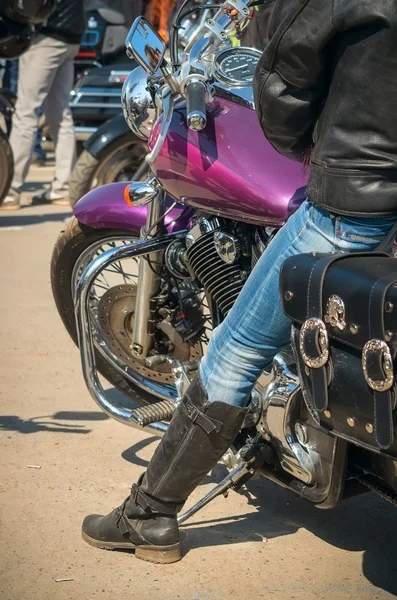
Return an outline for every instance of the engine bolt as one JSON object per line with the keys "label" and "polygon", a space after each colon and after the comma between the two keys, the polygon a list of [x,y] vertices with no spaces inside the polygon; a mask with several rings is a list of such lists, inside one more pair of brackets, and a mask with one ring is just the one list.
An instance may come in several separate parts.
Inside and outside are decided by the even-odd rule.
{"label": "engine bolt", "polygon": [[299,422],[295,422],[295,433],[299,442],[303,445],[307,444],[308,438],[307,430],[305,426],[305,425]]}

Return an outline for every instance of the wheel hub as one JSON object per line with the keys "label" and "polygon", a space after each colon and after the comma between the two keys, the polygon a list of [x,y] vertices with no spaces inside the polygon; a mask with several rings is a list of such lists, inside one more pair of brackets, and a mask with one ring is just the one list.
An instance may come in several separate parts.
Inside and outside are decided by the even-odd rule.
{"label": "wheel hub", "polygon": [[[160,382],[170,384],[174,382],[169,363],[158,364],[151,367],[146,366],[144,360],[140,360],[132,356],[130,348],[132,341],[133,322],[135,309],[137,287],[133,285],[121,285],[110,288],[101,298],[98,305],[97,322],[98,332],[106,346],[106,350],[142,375]],[[200,342],[196,342],[193,346],[186,343],[175,348],[169,355],[173,359],[182,361],[199,359],[203,356]]]}

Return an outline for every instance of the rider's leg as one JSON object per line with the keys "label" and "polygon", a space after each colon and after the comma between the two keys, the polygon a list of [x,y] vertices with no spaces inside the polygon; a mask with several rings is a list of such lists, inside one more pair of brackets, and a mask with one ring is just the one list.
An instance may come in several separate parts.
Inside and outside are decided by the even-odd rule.
{"label": "rider's leg", "polygon": [[216,400],[240,406],[245,406],[255,383],[264,368],[270,365],[275,355],[289,343],[290,331],[290,323],[283,311],[279,290],[279,278],[281,266],[287,257],[297,254],[311,252],[327,253],[334,252],[352,252],[373,250],[391,227],[395,219],[391,217],[380,219],[363,219],[332,216],[328,211],[316,208],[307,200],[275,237],[262,256],[249,278],[235,304],[224,322],[213,333],[206,355],[201,362],[200,375],[210,401]]}
{"label": "rider's leg", "polygon": [[180,558],[181,554],[176,514],[201,479],[218,461],[233,441],[241,426],[246,412],[245,406],[257,377],[265,366],[271,363],[274,356],[289,341],[289,324],[282,311],[278,293],[278,279],[281,266],[287,256],[308,251],[332,252],[372,249],[390,228],[393,220],[378,220],[357,225],[356,221],[331,217],[328,212],[316,209],[306,202],[278,234],[259,262],[226,320],[213,335],[201,371],[201,377],[196,377],[177,409],[165,435],[156,450],[146,472],[123,504],[105,517],[94,515],[87,517],[83,524],[83,537],[87,542],[102,548],[135,548],[137,557],[156,562],[172,562]]}

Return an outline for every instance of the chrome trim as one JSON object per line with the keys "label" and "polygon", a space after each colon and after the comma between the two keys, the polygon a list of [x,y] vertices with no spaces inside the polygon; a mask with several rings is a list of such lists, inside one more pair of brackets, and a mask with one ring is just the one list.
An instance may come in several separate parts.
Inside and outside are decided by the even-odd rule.
{"label": "chrome trim", "polygon": [[[124,83],[125,79],[129,76],[130,70],[112,70],[108,78],[108,82],[111,83]],[[123,78],[122,80],[119,78]]]}
{"label": "chrome trim", "polygon": [[[158,383],[153,380],[149,380],[138,372],[132,368],[114,354],[109,354],[109,349],[104,341],[99,331],[93,325],[93,336],[95,348],[104,358],[114,368],[130,382],[134,385],[155,396],[162,400],[167,399],[175,400],[177,397],[177,392],[174,385],[170,384]],[[78,258],[73,269],[71,291],[72,289],[72,296],[75,297],[77,285],[80,275],[83,271],[94,258],[97,250],[103,245],[104,241],[100,240],[89,246]],[[105,239],[108,242],[119,242],[122,238],[124,244],[127,239],[132,238],[130,243],[134,243],[140,240],[135,236],[121,236],[111,236]]]}
{"label": "chrome trim", "polygon": [[97,129],[96,127],[75,126],[74,128],[75,136],[76,140],[81,141],[85,141],[89,139],[93,133],[95,133]]}
{"label": "chrome trim", "polygon": [[224,49],[220,52],[217,55],[214,59],[214,74],[220,82],[226,83],[230,87],[245,87],[252,86],[253,79],[247,80],[236,79],[226,74],[222,69],[221,63],[228,55],[243,54],[250,54],[253,56],[258,58],[258,63],[262,54],[260,51],[249,47],[234,47]]}
{"label": "chrome trim", "polygon": [[206,28],[212,32],[221,42],[223,42],[228,39],[227,38],[227,34],[223,27],[221,23],[213,19],[207,19],[204,24]]}
{"label": "chrome trim", "polygon": [[328,298],[326,309],[326,312],[324,320],[327,323],[331,325],[331,327],[335,327],[342,331],[346,328],[345,311],[345,305],[343,301],[338,295],[333,295]]}
{"label": "chrome trim", "polygon": [[121,93],[121,103],[125,120],[132,131],[140,138],[145,140],[149,139],[152,128],[156,118],[156,108],[153,100],[148,88],[147,74],[143,68],[138,66],[130,72],[124,83]]}
{"label": "chrome trim", "polygon": [[250,13],[250,11],[248,7],[247,9],[246,3],[241,0],[227,0],[227,4],[233,6],[240,14],[243,18],[248,18]]}
{"label": "chrome trim", "polygon": [[194,224],[186,236],[186,245],[189,249],[199,238],[208,233],[213,232],[217,230],[222,227],[224,223],[223,219],[216,217],[207,218],[203,217],[199,217],[194,220]]}
{"label": "chrome trim", "polygon": [[120,109],[121,107],[121,102],[116,104],[116,103],[111,102],[107,103],[101,102],[96,103],[88,102],[80,102],[76,103],[70,104],[69,105],[71,109],[78,107],[76,108],[93,108],[114,109]]}
{"label": "chrome trim", "polygon": [[[71,91],[70,96],[69,106],[71,109],[78,108],[100,108],[121,109],[121,88],[115,90],[104,88],[85,88],[81,87]],[[95,98],[104,99],[109,98],[109,102],[85,101],[85,98]]]}
{"label": "chrome trim", "polygon": [[300,389],[299,376],[291,372],[283,355],[278,353],[273,362],[273,378],[271,382],[263,384],[259,378],[258,385],[264,388],[262,392],[258,389],[262,397],[263,411],[260,423],[258,427],[275,448],[278,454],[281,466],[284,470],[297,479],[307,484],[313,483],[315,471],[315,460],[312,456],[311,449],[300,444],[295,432],[295,413],[299,414],[300,403],[302,399],[299,393]]}
{"label": "chrome trim", "polygon": [[[322,368],[327,362],[329,357],[328,334],[324,322],[320,319],[312,317],[314,318],[307,319],[303,324],[301,329],[299,347],[303,360],[308,367],[313,368]],[[321,355],[318,357],[312,358],[307,355],[305,349],[305,334],[310,331],[316,330],[317,328],[319,337],[318,339],[321,350]]]}
{"label": "chrome trim", "polygon": [[[153,339],[149,334],[148,325],[151,313],[151,300],[159,291],[161,280],[152,264],[159,262],[159,258],[154,254],[148,254],[148,260],[139,259],[137,288],[132,335],[131,354],[137,358],[142,359],[146,358],[153,343]],[[147,214],[146,224],[142,231],[144,237],[154,236],[160,233],[160,228],[163,223],[162,215],[164,214],[165,204],[165,194],[162,189],[158,190],[150,186],[153,191],[147,193],[149,195],[154,193],[157,197],[149,204]],[[145,188],[150,187],[145,185]]]}
{"label": "chrome trim", "polygon": [[172,119],[174,106],[177,95],[172,93],[169,88],[165,88],[162,93],[163,119],[161,124],[161,128],[155,143],[150,153],[148,153],[146,157],[146,161],[151,164],[156,160],[167,137],[170,124]]}
{"label": "chrome trim", "polygon": [[[150,202],[154,201],[157,196],[161,193],[161,189],[157,187],[158,181],[155,177],[150,176],[145,182],[134,181],[129,185],[128,190],[128,195],[132,205],[136,207],[148,204]],[[157,215],[157,220],[159,217]]]}
{"label": "chrome trim", "polygon": [[215,91],[215,95],[226,99],[232,102],[239,104],[255,111],[255,107],[253,94],[253,90],[252,86],[242,87],[231,87],[219,81],[215,81],[213,85]]}
{"label": "chrome trim", "polygon": [[223,261],[227,264],[234,264],[240,257],[241,253],[241,249],[239,240],[235,237],[227,233],[221,231],[217,231],[214,235],[214,245],[217,252],[222,261]]}
{"label": "chrome trim", "polygon": [[[100,381],[96,367],[95,359],[93,335],[88,302],[90,289],[101,272],[113,262],[127,258],[132,258],[164,250],[169,244],[186,232],[178,232],[147,241],[140,241],[110,249],[100,255],[88,264],[81,275],[75,290],[75,314],[83,375],[87,387],[94,400],[106,414],[120,422],[136,428],[142,429],[130,419],[132,411],[115,405],[107,398],[106,393]],[[149,424],[143,429],[161,437],[165,432],[167,427],[163,422]]]}
{"label": "chrome trim", "polygon": [[[382,392],[388,391],[393,386],[394,378],[393,362],[390,350],[386,342],[378,339],[370,339],[364,346],[362,356],[362,365],[365,379],[370,388],[375,391]],[[383,368],[385,375],[384,380],[375,380],[369,377],[367,363],[369,352],[379,352],[381,355]]]}

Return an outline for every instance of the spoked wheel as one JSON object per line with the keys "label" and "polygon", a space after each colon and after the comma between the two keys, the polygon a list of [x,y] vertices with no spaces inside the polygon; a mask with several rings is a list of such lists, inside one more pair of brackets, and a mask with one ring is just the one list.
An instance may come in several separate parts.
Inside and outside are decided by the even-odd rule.
{"label": "spoked wheel", "polygon": [[[150,402],[177,397],[169,362],[148,366],[145,362],[134,357],[130,350],[133,328],[138,275],[138,259],[124,259],[115,262],[102,272],[94,282],[89,295],[89,307],[90,319],[96,350],[96,363],[99,371],[116,387],[131,397],[142,402]],[[61,233],[53,253],[51,278],[53,292],[59,313],[70,335],[77,344],[76,326],[73,305],[74,290],[85,267],[97,256],[111,248],[136,241],[137,237],[125,232],[93,230],[82,226],[73,218],[65,231]],[[206,319],[202,334],[191,342],[184,342],[171,345],[168,355],[170,359],[199,362],[211,327],[209,311],[204,298],[198,294],[199,310],[204,314]]]}

